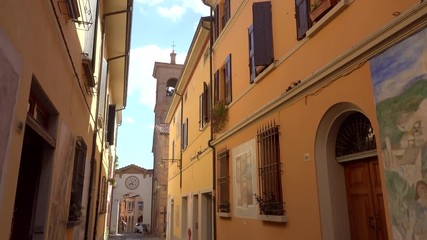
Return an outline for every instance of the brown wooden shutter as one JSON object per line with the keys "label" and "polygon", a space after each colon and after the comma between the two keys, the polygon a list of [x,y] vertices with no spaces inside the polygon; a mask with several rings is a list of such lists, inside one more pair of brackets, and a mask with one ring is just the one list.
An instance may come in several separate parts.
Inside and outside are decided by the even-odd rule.
{"label": "brown wooden shutter", "polygon": [[253,24],[254,46],[254,56],[255,66],[267,66],[271,64],[274,60],[273,45],[272,24],[271,1],[265,2],[258,2],[254,3],[252,7],[253,13]]}
{"label": "brown wooden shutter", "polygon": [[206,83],[203,83],[203,115],[203,122],[204,124],[208,122],[209,121],[208,108],[208,87]]}
{"label": "brown wooden shutter", "polygon": [[249,50],[249,67],[250,79],[250,83],[253,83],[256,77],[256,68],[254,60],[254,46],[253,29],[253,25],[251,25],[248,30],[248,34]]}
{"label": "brown wooden shutter", "polygon": [[304,38],[306,33],[310,26],[310,21],[308,16],[309,6],[309,0],[295,0],[296,16],[297,39],[300,40]]}
{"label": "brown wooden shutter", "polygon": [[230,53],[227,57],[225,67],[225,104],[228,104],[232,102],[232,76],[231,59],[231,55]]}
{"label": "brown wooden shutter", "polygon": [[109,104],[108,115],[108,120],[107,137],[107,141],[110,145],[114,145],[115,120],[116,112],[116,106],[115,104],[111,104],[110,106]]}
{"label": "brown wooden shutter", "polygon": [[230,10],[230,0],[225,0],[224,7],[224,21],[223,26],[225,26],[228,21],[229,20],[231,15]]}
{"label": "brown wooden shutter", "polygon": [[218,103],[219,99],[219,93],[220,89],[219,82],[219,71],[217,70],[214,74],[214,104],[216,105]]}
{"label": "brown wooden shutter", "polygon": [[200,131],[203,127],[204,123],[204,100],[203,102],[204,98],[204,94],[202,93],[199,97],[199,129]]}
{"label": "brown wooden shutter", "polygon": [[214,41],[218,38],[220,31],[220,20],[219,9],[219,5],[216,5],[215,9],[214,10],[215,25],[214,30],[215,30],[214,33]]}

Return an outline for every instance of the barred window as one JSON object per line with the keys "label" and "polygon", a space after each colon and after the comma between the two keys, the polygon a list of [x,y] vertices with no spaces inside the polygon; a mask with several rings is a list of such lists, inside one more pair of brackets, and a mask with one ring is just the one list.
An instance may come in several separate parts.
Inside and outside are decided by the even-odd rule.
{"label": "barred window", "polygon": [[217,178],[218,188],[218,211],[227,213],[230,212],[230,195],[229,191],[230,187],[229,164],[229,152],[230,151],[226,150],[221,152],[217,155],[218,163],[218,168],[219,170]]}
{"label": "barred window", "polygon": [[102,213],[106,213],[107,209],[107,191],[108,187],[107,183],[106,178],[105,176],[102,177],[101,188],[101,195],[100,208],[100,212]]}
{"label": "barred window", "polygon": [[258,163],[259,185],[259,195],[255,196],[260,209],[260,214],[269,215],[283,215],[284,211],[282,191],[281,174],[280,149],[279,138],[279,126],[273,122],[259,128],[257,133],[258,147]]}
{"label": "barred window", "polygon": [[74,160],[73,175],[71,195],[70,203],[68,221],[79,221],[82,214],[82,201],[84,181],[85,163],[87,148],[87,146],[84,141],[81,137],[77,137],[76,143]]}

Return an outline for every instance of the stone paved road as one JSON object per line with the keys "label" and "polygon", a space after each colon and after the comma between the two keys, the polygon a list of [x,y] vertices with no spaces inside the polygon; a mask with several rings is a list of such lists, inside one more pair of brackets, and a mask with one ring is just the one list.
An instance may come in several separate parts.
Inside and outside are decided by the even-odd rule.
{"label": "stone paved road", "polygon": [[140,234],[125,234],[123,235],[111,235],[109,236],[109,240],[166,240],[163,238],[148,236]]}

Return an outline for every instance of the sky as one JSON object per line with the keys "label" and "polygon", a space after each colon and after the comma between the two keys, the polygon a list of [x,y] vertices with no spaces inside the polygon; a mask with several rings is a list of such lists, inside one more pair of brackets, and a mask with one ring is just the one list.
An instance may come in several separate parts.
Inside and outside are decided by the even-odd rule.
{"label": "sky", "polygon": [[118,156],[119,168],[132,164],[148,169],[153,169],[153,160],[152,147],[154,123],[154,111],[156,91],[156,79],[152,77],[155,61],[170,63],[170,54],[173,48],[177,54],[176,59],[177,64],[183,64],[189,47],[200,18],[209,15],[209,8],[203,4],[201,0],[134,0],[129,75],[127,102],[126,108],[123,112],[122,124],[118,130],[117,154]]}

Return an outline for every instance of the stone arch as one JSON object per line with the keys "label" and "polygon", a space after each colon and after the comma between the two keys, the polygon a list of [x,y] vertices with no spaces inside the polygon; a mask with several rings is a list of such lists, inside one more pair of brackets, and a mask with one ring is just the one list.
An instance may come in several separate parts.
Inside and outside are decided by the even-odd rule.
{"label": "stone arch", "polygon": [[346,102],[342,102],[334,105],[327,110],[320,121],[316,135],[315,144],[315,152],[318,194],[319,202],[322,233],[322,239],[329,239],[333,240],[346,239],[350,238],[350,225],[349,221],[345,181],[344,168],[336,159],[336,143],[339,131],[344,121],[351,115],[355,113],[363,113],[362,109],[352,103]]}
{"label": "stone arch", "polygon": [[168,96],[172,96],[175,90],[178,80],[177,78],[169,78],[171,79],[167,80],[166,85],[166,95]]}

